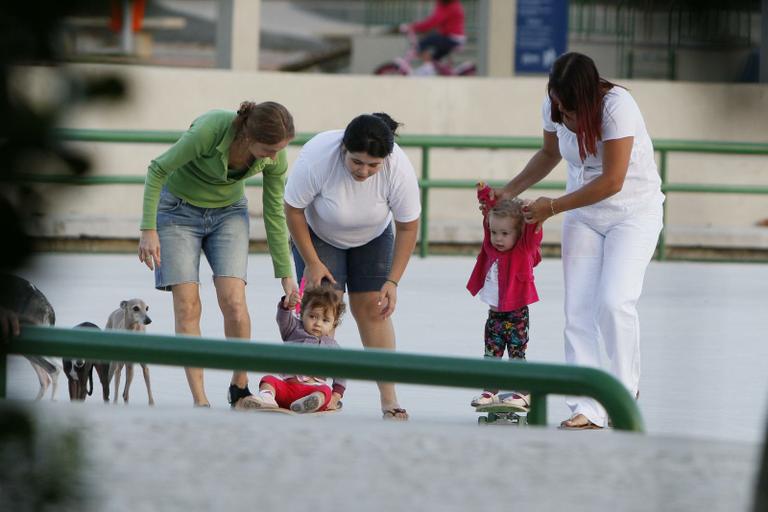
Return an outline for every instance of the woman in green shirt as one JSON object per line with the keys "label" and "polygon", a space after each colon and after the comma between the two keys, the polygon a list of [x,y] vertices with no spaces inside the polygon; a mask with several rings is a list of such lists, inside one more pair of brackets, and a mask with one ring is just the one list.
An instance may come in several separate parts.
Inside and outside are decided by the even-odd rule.
{"label": "woman in green shirt", "polygon": [[[150,163],[145,184],[138,259],[155,272],[155,288],[172,292],[176,334],[200,335],[201,303],[199,293],[199,254],[204,253],[212,269],[219,306],[224,318],[224,331],[227,338],[251,339],[251,328],[245,293],[249,237],[248,203],[245,194],[245,179],[259,173],[263,175],[263,216],[275,277],[280,278],[286,297],[298,288],[292,275],[283,199],[287,162],[285,148],[295,135],[292,116],[284,106],[274,102],[255,103],[243,102],[237,112],[214,110],[200,116],[171,148]],[[204,387],[203,370],[199,368],[185,368],[195,406],[209,406]],[[234,372],[229,390],[229,401],[233,407],[240,398],[250,395],[246,372]]]}

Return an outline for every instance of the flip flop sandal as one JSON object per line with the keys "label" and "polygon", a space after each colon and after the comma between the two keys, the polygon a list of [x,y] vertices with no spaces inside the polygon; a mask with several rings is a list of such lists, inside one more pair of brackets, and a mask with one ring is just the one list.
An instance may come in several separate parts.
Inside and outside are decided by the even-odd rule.
{"label": "flip flop sandal", "polygon": [[[409,417],[406,409],[400,408],[394,408],[388,409],[383,411],[383,419],[385,420],[404,421],[408,421]],[[399,417],[398,414],[404,415],[404,417]]]}
{"label": "flip flop sandal", "polygon": [[[603,428],[594,423],[589,420],[582,414],[577,414],[569,419],[562,422],[561,423],[559,428],[563,430],[602,430]],[[583,418],[583,423],[581,420],[578,424],[573,421],[580,417]]]}

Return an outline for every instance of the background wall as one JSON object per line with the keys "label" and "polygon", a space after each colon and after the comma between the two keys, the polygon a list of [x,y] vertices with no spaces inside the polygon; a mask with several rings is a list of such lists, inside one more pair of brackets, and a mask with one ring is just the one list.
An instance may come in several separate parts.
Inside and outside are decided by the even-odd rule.
{"label": "background wall", "polygon": [[[414,78],[330,75],[77,65],[70,70],[79,74],[118,72],[124,76],[130,89],[129,100],[119,105],[94,104],[68,112],[62,126],[81,128],[184,130],[197,115],[211,108],[235,109],[241,100],[274,100],[285,104],[294,115],[298,132],[313,132],[344,127],[351,118],[363,112],[385,111],[404,124],[402,134],[537,136],[541,134],[540,104],[544,96],[545,78]],[[639,103],[653,138],[700,140],[765,142],[768,138],[768,86],[755,84],[710,84],[678,82],[621,80]],[[768,217],[767,197],[691,194],[672,194],[668,202],[669,243],[768,248],[768,229],[756,227],[757,222]],[[36,229],[42,236],[128,238],[137,237],[142,190],[140,186],[71,187],[68,194],[58,194],[46,205]],[[680,182],[768,185],[768,158],[688,154],[669,157],[669,180]],[[431,178],[506,179],[522,168],[532,151],[447,150],[432,150]],[[430,237],[432,241],[469,242],[482,238],[473,191],[432,191]],[[144,175],[149,161],[166,148],[162,145],[77,143],[92,156],[95,174]],[[57,85],[45,68],[19,68],[16,85],[43,104],[55,100]],[[249,191],[253,216],[261,216],[260,190]],[[544,239],[553,243],[559,239],[559,221],[549,223]],[[263,239],[263,224],[252,222],[253,238]],[[420,170],[420,151],[408,150],[415,167]],[[551,174],[551,180],[565,180],[562,164]],[[292,161],[300,148],[292,147],[288,150]]]}

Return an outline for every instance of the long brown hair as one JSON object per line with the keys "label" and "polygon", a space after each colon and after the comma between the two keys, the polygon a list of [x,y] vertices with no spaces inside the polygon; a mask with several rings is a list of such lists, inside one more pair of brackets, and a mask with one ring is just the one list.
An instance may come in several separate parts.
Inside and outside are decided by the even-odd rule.
{"label": "long brown hair", "polygon": [[244,101],[238,110],[237,115],[233,121],[236,137],[245,135],[253,141],[268,144],[277,144],[287,139],[293,139],[295,135],[293,117],[284,106],[276,102],[268,101],[257,104],[250,101]]}
{"label": "long brown hair", "polygon": [[[597,142],[601,139],[602,133],[601,128],[602,124],[603,102],[606,93],[616,85],[600,77],[594,61],[588,56],[574,52],[561,55],[555,62],[549,75],[547,90],[552,105],[551,112],[551,120],[556,123],[563,124],[563,117],[558,107],[558,102],[566,111],[574,111],[576,115],[576,131],[580,157],[584,161],[588,154],[597,155]],[[557,96],[557,101],[552,97],[553,93]]]}

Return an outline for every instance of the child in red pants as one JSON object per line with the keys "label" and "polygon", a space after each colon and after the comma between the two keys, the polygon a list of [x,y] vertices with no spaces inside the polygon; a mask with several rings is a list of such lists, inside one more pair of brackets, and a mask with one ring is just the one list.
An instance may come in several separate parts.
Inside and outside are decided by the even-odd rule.
{"label": "child in red pants", "polygon": [[[237,402],[237,408],[255,409],[284,408],[299,413],[306,413],[340,408],[345,386],[345,380],[333,378],[332,387],[327,384],[325,378],[320,377],[292,374],[285,374],[280,377],[269,375],[263,377],[259,385],[259,393],[244,398]],[[301,302],[301,319],[297,318],[292,312],[299,299],[298,293],[291,294],[286,308],[281,300],[278,304],[276,317],[283,342],[296,343],[310,344],[339,348],[338,344],[332,336],[346,308],[341,298],[331,286],[322,286],[305,290]]]}

